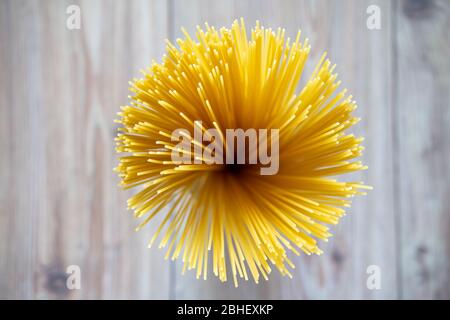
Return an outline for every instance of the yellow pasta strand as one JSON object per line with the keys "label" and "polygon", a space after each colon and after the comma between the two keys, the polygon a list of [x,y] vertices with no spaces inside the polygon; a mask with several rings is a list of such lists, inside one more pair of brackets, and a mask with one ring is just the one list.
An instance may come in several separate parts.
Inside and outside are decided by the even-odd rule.
{"label": "yellow pasta strand", "polygon": [[[301,42],[299,33],[293,43],[285,39],[285,29],[272,30],[263,28],[258,22],[248,36],[243,20],[235,21],[230,29],[222,28],[218,30],[206,24],[205,29],[197,28],[196,40],[183,30],[185,38],[176,40],[176,45],[167,41],[167,53],[161,64],[153,63],[150,69],[143,72],[143,78],[130,81],[132,95],[130,104],[121,108],[117,122],[121,124],[117,138],[117,151],[122,155],[117,169],[123,188],[142,188],[128,202],[136,217],[142,220],[136,229],[141,229],[157,215],[167,212],[148,246],[161,236],[160,247],[167,247],[166,258],[182,258],[184,264],[183,271],[195,268],[197,277],[206,279],[210,271],[222,281],[232,279],[237,287],[239,277],[248,280],[251,276],[257,284],[262,278],[267,280],[273,265],[281,274],[291,276],[289,269],[295,267],[288,257],[288,253],[322,254],[317,245],[317,239],[327,240],[331,235],[326,224],[337,224],[351,203],[350,198],[370,188],[359,182],[339,182],[335,176],[368,168],[354,159],[362,155],[361,139],[345,132],[359,121],[351,115],[357,105],[345,90],[337,90],[340,84],[333,66],[324,54],[306,85],[297,93],[297,89],[310,49],[308,41]],[[171,153],[179,150],[171,139],[171,133],[178,128],[193,128],[195,121],[201,121],[197,126],[204,134],[209,127],[217,129],[223,142],[227,128],[280,128],[279,173],[271,176],[259,175],[259,164],[232,166],[221,164],[178,164],[171,160]],[[191,144],[205,150],[206,145],[191,138]],[[222,158],[229,151],[224,143]],[[192,157],[193,152],[180,150]],[[199,156],[197,160],[209,160]]]}

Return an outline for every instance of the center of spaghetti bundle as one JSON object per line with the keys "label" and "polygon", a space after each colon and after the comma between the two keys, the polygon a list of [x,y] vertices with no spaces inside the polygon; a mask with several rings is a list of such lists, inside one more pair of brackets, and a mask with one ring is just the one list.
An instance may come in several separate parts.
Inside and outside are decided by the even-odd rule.
{"label": "center of spaghetti bundle", "polygon": [[216,128],[205,129],[202,124],[202,121],[194,121],[193,137],[187,129],[176,129],[172,132],[171,139],[172,142],[178,142],[172,150],[171,155],[171,159],[174,164],[181,165],[201,164],[216,165],[218,170],[222,168],[231,173],[235,174],[242,171],[245,168],[259,168],[261,175],[273,175],[278,172],[279,164],[279,129],[260,129],[258,130],[251,128],[245,130],[241,129],[226,129],[224,135],[220,132],[218,125],[215,123]]}

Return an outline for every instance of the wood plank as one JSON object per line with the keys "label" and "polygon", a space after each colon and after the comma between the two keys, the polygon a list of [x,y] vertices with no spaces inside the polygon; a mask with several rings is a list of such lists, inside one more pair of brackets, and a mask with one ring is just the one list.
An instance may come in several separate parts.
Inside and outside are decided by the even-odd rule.
{"label": "wood plank", "polygon": [[[2,43],[11,44],[2,48],[2,64],[7,70],[1,78],[3,93],[2,109],[7,119],[8,141],[2,141],[9,149],[9,157],[2,156],[2,165],[8,165],[6,184],[2,183],[2,190],[6,190],[6,206],[2,211],[1,218],[8,230],[1,248],[3,257],[6,251],[5,276],[1,281],[2,294],[9,298],[169,298],[169,272],[163,262],[162,253],[148,250],[146,245],[151,236],[149,230],[133,233],[137,223],[126,209],[126,198],[130,195],[117,187],[118,178],[112,170],[117,164],[113,141],[116,131],[113,119],[120,106],[127,103],[128,80],[139,75],[139,69],[149,65],[152,57],[161,56],[167,34],[167,10],[165,1],[112,2],[94,1],[77,2],[81,9],[82,23],[80,30],[67,30],[66,25],[66,7],[74,1],[19,2],[9,1],[2,4]],[[67,265],[78,265],[81,269],[82,289],[70,291],[65,288],[66,270]]]}
{"label": "wood plank", "polygon": [[[233,20],[232,5],[232,1],[224,1],[216,2],[204,0],[199,1],[197,0],[188,2],[184,1],[174,0],[172,4],[170,21],[172,30],[171,39],[173,41],[183,36],[181,29],[183,27],[194,37],[197,25],[203,27],[205,22],[217,28],[231,25]],[[236,290],[231,282],[222,285],[219,280],[211,274],[208,275],[208,280],[204,281],[203,279],[197,280],[194,271],[187,271],[185,275],[181,275],[183,264],[181,261],[176,261],[175,275],[174,278],[175,294],[174,298],[179,299],[228,299],[232,297],[236,299],[240,299],[245,298],[252,289],[245,286]],[[253,291],[259,289],[254,286]]]}
{"label": "wood plank", "polygon": [[[343,84],[354,97],[359,107],[354,113],[363,120],[351,131],[366,138],[363,144],[366,148],[363,161],[369,166],[369,170],[359,174],[350,175],[347,179],[362,180],[375,187],[366,197],[357,197],[340,224],[331,228],[334,235],[328,243],[322,245],[325,255],[312,257],[303,256],[296,260],[298,268],[295,278],[291,281],[283,278],[279,297],[307,299],[367,299],[380,298],[391,299],[397,297],[397,273],[395,225],[393,194],[393,165],[391,84],[392,56],[391,23],[391,7],[389,1],[349,1],[329,3],[330,2],[304,2],[300,8],[290,10],[300,13],[299,17],[292,18],[293,25],[297,24],[311,40],[312,52],[309,68],[313,67],[323,51],[327,51],[332,62],[337,64],[336,69]],[[381,9],[382,26],[381,30],[368,30],[366,26],[366,10],[369,5],[376,5]],[[382,281],[380,290],[369,290],[366,285],[367,269],[371,265],[380,266]]]}
{"label": "wood plank", "polygon": [[[254,23],[254,17],[250,18],[245,14],[263,14],[267,8],[264,1],[257,3],[254,1],[229,1],[213,2],[204,0],[187,2],[175,0],[171,11],[173,14],[171,19],[173,32],[172,40],[183,36],[179,28],[183,27],[194,36],[197,24],[201,26],[206,22],[217,28],[224,26],[230,27],[235,18],[244,17],[249,24]],[[185,275],[181,275],[182,263],[179,261],[176,262],[175,289],[175,299],[266,299],[270,297],[273,285],[264,281],[257,286],[253,281],[245,282],[241,281],[239,288],[235,288],[231,280],[223,284],[215,277],[211,274],[206,281],[196,279],[193,271],[187,271]],[[242,5],[246,5],[246,9],[238,9]]]}
{"label": "wood plank", "polygon": [[25,2],[1,1],[0,6],[1,23],[0,40],[0,64],[2,72],[0,77],[2,136],[1,144],[2,150],[0,161],[1,173],[1,205],[0,212],[1,222],[0,231],[1,243],[0,298],[31,298],[33,294],[33,281],[35,242],[36,237],[34,224],[38,213],[42,208],[42,194],[38,186],[46,174],[40,170],[44,164],[41,159],[33,156],[39,148],[44,145],[41,141],[42,133],[40,129],[39,108],[42,102],[38,99],[40,70],[37,65],[38,56],[29,53],[40,50],[38,38],[28,38],[37,23],[36,2]]}
{"label": "wood plank", "polygon": [[[258,285],[248,282],[235,289],[232,283],[221,284],[218,280],[198,281],[192,273],[179,277],[181,264],[177,264],[176,299],[203,298],[209,299],[222,298],[246,298],[250,299],[267,298],[286,298],[290,299],[319,298],[395,298],[397,294],[397,274],[393,194],[391,76],[391,35],[390,4],[386,1],[348,1],[343,4],[323,1],[234,1],[230,6],[223,4],[218,8],[206,1],[192,1],[187,4],[181,1],[174,1],[173,17],[175,36],[182,36],[177,30],[182,26],[192,33],[195,26],[206,21],[218,27],[230,25],[235,18],[244,17],[249,28],[259,19],[264,26],[285,27],[289,36],[295,37],[297,30],[302,29],[304,37],[309,37],[312,44],[312,52],[304,74],[310,74],[323,51],[327,50],[333,62],[338,64],[337,69],[343,82],[354,95],[360,106],[357,114],[363,117],[362,123],[355,129],[355,133],[365,135],[367,150],[364,159],[370,166],[370,171],[358,176],[376,187],[367,197],[356,199],[350,215],[344,218],[339,226],[332,228],[335,237],[324,248],[326,253],[320,257],[293,257],[298,268],[293,279],[283,278],[274,271],[269,282]],[[366,9],[371,4],[378,4],[384,13],[382,31],[369,31],[366,27]],[[382,290],[372,292],[366,288],[367,267],[373,264],[379,265],[383,273]]]}
{"label": "wood plank", "polygon": [[398,184],[399,210],[401,214],[401,237],[402,297],[410,299],[450,299],[450,198],[450,171],[447,166],[450,155],[450,107],[449,103],[450,73],[450,40],[449,36],[450,24],[450,3],[446,1],[403,1],[397,5],[397,31],[396,42],[397,58],[396,87],[396,131],[397,137],[396,168]]}

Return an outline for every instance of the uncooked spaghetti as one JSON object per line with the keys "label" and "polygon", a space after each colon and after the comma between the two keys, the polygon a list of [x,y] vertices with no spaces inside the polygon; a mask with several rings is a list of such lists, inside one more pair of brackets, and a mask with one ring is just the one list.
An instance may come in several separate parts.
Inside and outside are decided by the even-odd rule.
{"label": "uncooked spaghetti", "polygon": [[[286,38],[284,29],[273,30],[264,28],[257,23],[248,36],[243,20],[233,23],[231,29],[222,28],[218,30],[206,24],[205,29],[198,28],[195,40],[184,30],[184,39],[177,39],[177,45],[167,42],[167,54],[160,65],[154,62],[149,70],[143,71],[143,78],[131,81],[132,101],[119,112],[121,126],[117,139],[117,151],[122,155],[117,169],[124,188],[141,187],[140,191],[128,200],[129,206],[142,221],[137,229],[142,228],[157,215],[163,215],[161,222],[150,241],[149,247],[159,238],[159,246],[167,248],[166,258],[183,258],[183,274],[186,269],[195,269],[197,277],[206,277],[210,269],[222,282],[232,277],[236,286],[239,278],[267,279],[274,265],[283,275],[291,276],[290,268],[295,268],[287,253],[322,254],[317,245],[317,239],[327,240],[331,235],[327,224],[336,224],[350,205],[350,198],[368,188],[361,182],[340,182],[331,177],[367,168],[360,161],[354,160],[362,154],[361,139],[345,131],[359,121],[351,115],[357,106],[345,90],[338,90],[339,83],[332,64],[323,55],[306,84],[301,90],[297,89],[310,49],[309,41],[300,42],[300,31],[293,42]],[[279,170],[277,174],[264,176],[259,173],[260,165],[196,164],[176,164],[170,156],[176,147],[170,133],[179,128],[193,128],[195,121],[201,121],[203,133],[208,128],[216,128],[224,138],[226,128],[276,128],[280,130],[279,153]],[[200,142],[191,139],[192,147]]]}

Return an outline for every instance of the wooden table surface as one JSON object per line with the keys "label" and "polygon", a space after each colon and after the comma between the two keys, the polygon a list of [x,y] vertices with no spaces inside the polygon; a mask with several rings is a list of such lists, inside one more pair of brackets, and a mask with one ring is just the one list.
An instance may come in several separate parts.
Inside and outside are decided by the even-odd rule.
{"label": "wooden table surface", "polygon": [[[0,292],[0,298],[59,299],[129,298],[150,299],[228,298],[307,299],[343,298],[392,299],[402,298],[449,299],[450,295],[450,81],[450,1],[386,1],[382,0],[322,1],[199,1],[114,1],[0,0]],[[164,39],[180,38],[182,25],[190,32],[206,21],[217,27],[228,26],[238,17],[244,17],[249,27],[259,19],[264,26],[284,27],[292,38],[299,28],[311,41],[312,49],[306,72],[310,72],[323,51],[328,51],[345,86],[351,91],[359,105],[356,113],[363,119],[353,132],[366,136],[364,160],[370,168],[359,176],[375,188],[368,196],[356,198],[347,216],[332,231],[334,236],[329,243],[322,243],[325,255],[294,257],[297,266],[292,280],[273,273],[269,281],[258,285],[248,282],[236,289],[231,282],[223,284],[213,277],[207,281],[196,280],[193,272],[181,275],[181,264],[164,260],[164,252],[145,246],[151,237],[148,231],[133,232],[137,222],[126,208],[126,200],[130,193],[117,188],[118,178],[112,170],[117,163],[113,140],[117,127],[113,121],[120,106],[127,103],[128,80],[140,75],[139,69],[149,66],[151,59],[159,60],[164,52]],[[66,9],[71,3],[80,6],[82,19],[81,30],[66,29]],[[81,267],[82,285],[81,290],[67,290],[65,283],[69,264]],[[381,30],[369,30],[366,25],[368,5],[380,7]],[[381,272],[381,289],[367,289],[367,267],[377,265]]]}

